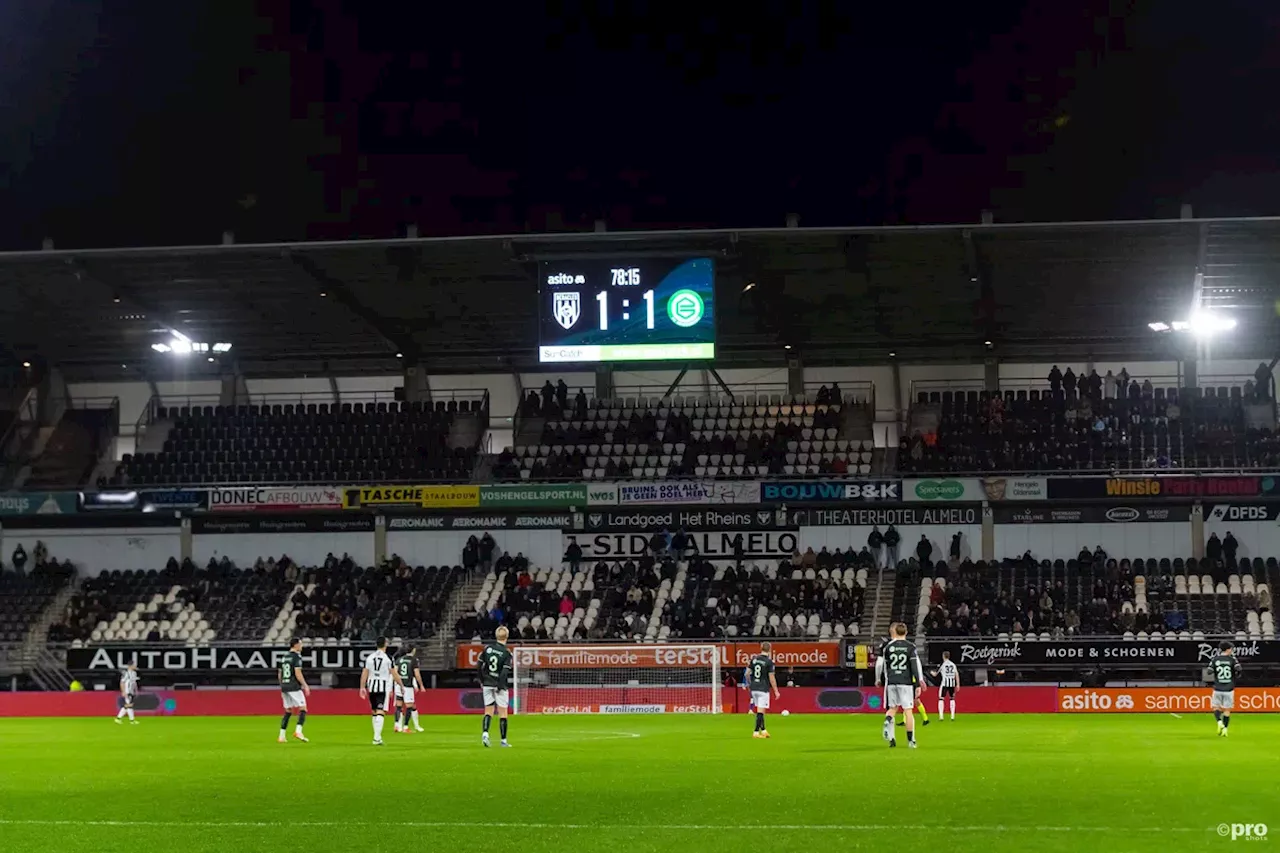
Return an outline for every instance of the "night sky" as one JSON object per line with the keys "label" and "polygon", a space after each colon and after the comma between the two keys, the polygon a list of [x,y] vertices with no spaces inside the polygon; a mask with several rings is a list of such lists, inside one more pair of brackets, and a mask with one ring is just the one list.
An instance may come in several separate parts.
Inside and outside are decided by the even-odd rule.
{"label": "night sky", "polygon": [[225,0],[8,0],[0,6],[0,248],[35,248],[48,235],[61,247],[216,242],[225,228],[248,240],[394,236],[416,221],[424,236],[576,229],[604,217],[612,228],[781,225],[791,211],[806,225],[974,222],[986,208],[1000,221],[1176,216],[1184,200],[1201,216],[1280,214],[1280,5],[1271,0],[916,3],[765,3],[766,13],[695,14],[713,4],[288,2]]}

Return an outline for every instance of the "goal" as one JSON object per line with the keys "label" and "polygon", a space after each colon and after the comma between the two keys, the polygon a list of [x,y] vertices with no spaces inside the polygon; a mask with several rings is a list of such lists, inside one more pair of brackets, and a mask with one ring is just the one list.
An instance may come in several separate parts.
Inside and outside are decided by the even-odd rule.
{"label": "goal", "polygon": [[513,648],[513,707],[516,713],[576,714],[721,713],[721,649],[714,645],[638,645],[518,646]]}

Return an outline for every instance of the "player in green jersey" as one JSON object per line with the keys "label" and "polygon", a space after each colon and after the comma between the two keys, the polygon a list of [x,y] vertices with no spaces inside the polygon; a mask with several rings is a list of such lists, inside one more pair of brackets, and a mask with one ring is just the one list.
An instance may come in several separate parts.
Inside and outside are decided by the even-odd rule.
{"label": "player in green jersey", "polygon": [[415,702],[415,688],[419,690],[424,689],[416,654],[416,647],[410,646],[396,659],[394,666],[401,683],[397,684],[395,688],[397,706],[395,713],[395,731],[405,733],[411,733],[410,720],[418,733],[424,731],[419,722]]}
{"label": "player in green jersey", "polygon": [[507,737],[508,725],[509,686],[514,660],[511,652],[506,645],[509,633],[505,626],[500,626],[495,633],[495,641],[488,643],[479,655],[478,668],[485,710],[482,731],[482,742],[485,747],[490,747],[489,731],[495,707],[499,718],[501,747],[510,747]]}
{"label": "player in green jersey", "polygon": [[760,653],[752,657],[748,663],[746,673],[751,699],[751,703],[755,710],[755,729],[752,738],[763,739],[771,738],[765,724],[765,712],[770,708],[770,698],[780,698],[780,692],[777,685],[771,643],[767,641],[762,643]]}
{"label": "player in green jersey", "polygon": [[1213,692],[1211,698],[1211,705],[1217,724],[1218,736],[1228,737],[1231,712],[1234,706],[1234,690],[1241,675],[1241,669],[1238,658],[1234,654],[1233,644],[1229,641],[1223,641],[1220,645],[1220,652],[1209,663]]}
{"label": "player in green jersey", "polygon": [[312,692],[302,672],[301,639],[292,639],[289,649],[278,661],[278,679],[282,693],[284,708],[278,740],[281,744],[287,741],[286,734],[292,711],[297,710],[298,718],[293,737],[302,742],[309,742],[302,732],[307,714],[306,697]]}

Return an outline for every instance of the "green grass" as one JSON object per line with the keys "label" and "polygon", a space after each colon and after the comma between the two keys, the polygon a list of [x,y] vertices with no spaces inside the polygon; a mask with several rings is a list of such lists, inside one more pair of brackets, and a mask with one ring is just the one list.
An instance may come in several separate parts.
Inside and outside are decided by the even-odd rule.
{"label": "green grass", "polygon": [[0,851],[94,853],[157,851],[420,851],[811,851],[823,849],[982,851],[1198,851],[1233,846],[1214,831],[1219,822],[1268,823],[1280,834],[1280,795],[1274,785],[1280,717],[1238,715],[1229,740],[1216,738],[1211,716],[970,716],[922,729],[920,750],[885,747],[878,715],[770,717],[771,741],[751,740],[749,716],[717,717],[513,717],[510,750],[480,748],[478,717],[424,718],[427,734],[395,735],[387,725],[387,746],[374,748],[367,717],[312,717],[306,725],[311,744],[274,742],[279,720],[268,718],[146,718],[137,726],[117,726],[105,719],[0,720]]}

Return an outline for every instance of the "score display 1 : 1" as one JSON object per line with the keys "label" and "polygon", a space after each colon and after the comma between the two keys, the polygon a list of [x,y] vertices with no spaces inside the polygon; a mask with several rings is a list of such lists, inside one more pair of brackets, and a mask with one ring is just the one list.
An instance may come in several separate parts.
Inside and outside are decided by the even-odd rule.
{"label": "score display 1 : 1", "polygon": [[[601,331],[608,331],[608,313],[609,291],[600,291],[595,298],[599,305],[599,327]],[[655,292],[651,289],[641,295],[646,304],[646,328],[652,331],[655,327]],[[630,307],[630,300],[623,299],[623,309]],[[623,320],[629,320],[629,313],[624,311]],[[615,275],[619,272],[626,272],[622,270],[614,270]]]}

